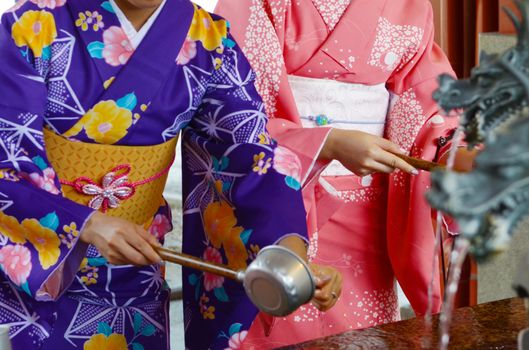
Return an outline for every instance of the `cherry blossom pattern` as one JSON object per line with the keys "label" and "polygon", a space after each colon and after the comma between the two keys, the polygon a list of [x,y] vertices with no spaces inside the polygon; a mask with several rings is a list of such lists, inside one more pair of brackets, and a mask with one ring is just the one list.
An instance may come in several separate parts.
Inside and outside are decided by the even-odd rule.
{"label": "cherry blossom pattern", "polygon": [[415,93],[411,88],[400,95],[394,97],[390,108],[386,125],[387,136],[392,141],[408,152],[410,151],[419,132],[427,119],[424,110]]}
{"label": "cherry blossom pattern", "polygon": [[[251,0],[250,7],[250,14],[246,30],[245,47],[245,53],[255,71],[259,72],[264,71],[268,74],[258,74],[256,81],[256,88],[262,97],[266,107],[267,112],[270,117],[275,117],[277,112],[276,101],[279,93],[282,62],[276,58],[282,57],[282,49],[278,40],[265,40],[269,35],[276,36],[275,30],[267,16],[262,0]],[[270,13],[274,14],[274,23],[282,23],[284,16],[284,2],[290,3],[290,0],[272,0],[267,4],[271,9]]]}
{"label": "cherry blossom pattern", "polygon": [[398,321],[400,317],[399,315],[398,300],[397,295],[394,289],[388,289],[386,290],[372,290],[360,292],[354,291],[350,291],[349,293],[352,297],[352,301],[348,304],[352,310],[352,314],[353,318],[357,319],[356,325],[351,325],[355,328],[362,328],[371,327],[392,322]]}
{"label": "cherry blossom pattern", "polygon": [[394,25],[388,19],[381,17],[378,22],[377,32],[373,47],[368,63],[370,65],[388,71],[392,71],[397,70],[410,61],[417,51],[424,35],[424,30],[420,27],[409,25]]}
{"label": "cherry blossom pattern", "polygon": [[352,0],[336,0],[332,1],[326,0],[312,0],[313,3],[322,17],[326,24],[328,28],[332,31],[336,26],[346,11]]}

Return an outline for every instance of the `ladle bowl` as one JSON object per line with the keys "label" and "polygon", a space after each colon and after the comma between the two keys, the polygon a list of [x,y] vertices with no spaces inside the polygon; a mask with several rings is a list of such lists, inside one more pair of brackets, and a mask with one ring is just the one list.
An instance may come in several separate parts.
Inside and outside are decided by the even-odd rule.
{"label": "ladle bowl", "polygon": [[235,271],[227,266],[204,261],[198,258],[163,248],[155,247],[162,259],[187,267],[232,279],[242,283],[246,293],[255,306],[265,313],[275,316],[282,317],[290,314],[312,299],[316,288],[313,276],[309,267],[300,257],[288,249],[281,246],[274,245],[263,248],[245,271]]}

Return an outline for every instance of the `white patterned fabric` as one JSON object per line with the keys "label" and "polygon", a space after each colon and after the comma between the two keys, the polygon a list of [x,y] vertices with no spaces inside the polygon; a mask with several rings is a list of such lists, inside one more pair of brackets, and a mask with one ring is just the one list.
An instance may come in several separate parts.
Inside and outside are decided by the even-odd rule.
{"label": "white patterned fabric", "polygon": [[[345,83],[333,80],[308,78],[290,75],[288,79],[293,91],[294,98],[302,119],[303,126],[310,128],[321,126],[361,131],[378,136],[383,136],[390,97],[389,93],[384,84],[380,84],[371,86],[360,84]],[[353,174],[337,161],[333,161],[324,172],[323,176],[335,176],[350,175]],[[322,125],[315,118],[325,116],[328,120],[328,124]]]}
{"label": "white patterned fabric", "polygon": [[352,0],[339,0],[335,1],[323,0],[312,0],[313,3],[322,17],[331,32],[336,26],[346,11]]}

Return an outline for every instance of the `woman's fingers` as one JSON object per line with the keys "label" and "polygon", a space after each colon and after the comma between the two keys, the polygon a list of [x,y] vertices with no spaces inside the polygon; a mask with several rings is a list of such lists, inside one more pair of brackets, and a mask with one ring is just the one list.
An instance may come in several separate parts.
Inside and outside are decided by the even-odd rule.
{"label": "woman's fingers", "polygon": [[385,173],[389,174],[395,171],[395,168],[387,165],[383,163],[372,160],[366,164],[366,166],[367,174],[378,173]]}
{"label": "woman's fingers", "polygon": [[384,151],[379,153],[377,157],[377,162],[387,167],[394,169],[399,169],[407,173],[414,175],[418,175],[418,170],[414,167],[406,162],[402,159],[395,155],[386,151]]}
{"label": "woman's fingers", "polygon": [[334,291],[326,290],[328,291],[318,290],[315,295],[312,302],[320,311],[326,311],[330,309],[335,305],[339,298],[341,294],[341,290]]}
{"label": "woman's fingers", "polygon": [[332,280],[332,276],[320,276],[322,275],[315,277],[315,282],[316,288],[320,289],[324,287]]}
{"label": "woman's fingers", "polygon": [[150,262],[127,240],[123,237],[115,238],[108,242],[108,246],[106,252],[106,257],[111,264],[116,265],[146,265]]}
{"label": "woman's fingers", "polygon": [[151,245],[156,247],[160,247],[162,246],[155,236],[154,236],[141,227],[140,226],[136,226],[137,231],[143,239],[144,239]]}
{"label": "woman's fingers", "polygon": [[326,266],[322,266],[312,263],[311,268],[314,272],[316,276],[316,282],[317,288],[312,302],[320,311],[327,311],[335,305],[341,293],[342,287],[342,276],[336,269]]}
{"label": "woman's fingers", "polygon": [[105,215],[101,213],[95,213],[89,220],[81,233],[81,239],[86,243],[93,244],[110,263],[116,265],[128,264],[139,265],[148,265],[162,262],[161,259],[152,246],[160,246],[159,242],[143,228],[126,220]]}
{"label": "woman's fingers", "polygon": [[139,227],[135,227],[135,235],[128,235],[126,238],[129,243],[139,252],[140,252],[149,264],[154,264],[159,263],[162,261],[159,255],[154,249],[152,245],[153,244],[148,241],[148,237],[153,237],[147,233],[142,233],[143,229]]}
{"label": "woman's fingers", "polygon": [[391,153],[397,154],[401,154],[405,155],[407,152],[396,144],[386,139],[382,138],[377,138],[377,144],[383,149]]}

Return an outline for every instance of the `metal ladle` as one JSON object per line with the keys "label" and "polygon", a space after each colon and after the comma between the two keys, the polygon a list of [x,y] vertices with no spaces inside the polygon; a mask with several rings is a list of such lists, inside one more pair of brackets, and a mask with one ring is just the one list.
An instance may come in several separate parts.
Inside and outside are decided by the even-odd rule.
{"label": "metal ladle", "polygon": [[305,262],[293,252],[281,246],[268,246],[261,250],[245,271],[236,271],[225,265],[211,263],[195,257],[164,248],[155,248],[162,259],[186,267],[228,278],[242,283],[249,298],[261,311],[271,315],[281,317],[289,315],[303,305],[309,302],[313,298],[316,286],[311,271]]}

